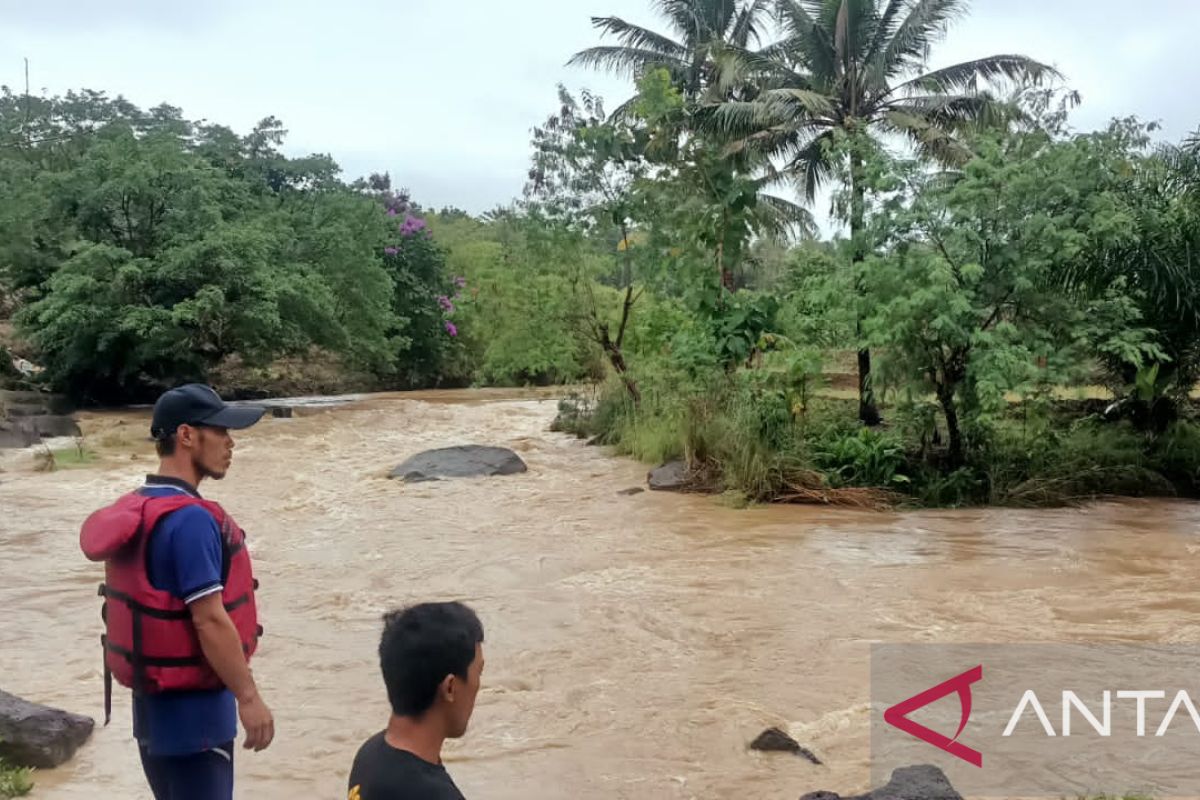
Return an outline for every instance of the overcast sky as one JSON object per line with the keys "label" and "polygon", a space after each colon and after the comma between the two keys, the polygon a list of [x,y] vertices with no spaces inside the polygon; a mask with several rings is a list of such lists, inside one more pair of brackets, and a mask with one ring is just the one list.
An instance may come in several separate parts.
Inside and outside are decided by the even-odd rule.
{"label": "overcast sky", "polygon": [[[342,165],[347,179],[385,169],[425,207],[458,206],[476,213],[489,210],[520,193],[529,157],[529,130],[555,109],[555,83],[598,91],[612,108],[632,91],[626,81],[564,66],[574,52],[600,42],[588,19],[593,15],[615,15],[665,31],[648,0],[391,0],[54,0],[0,0],[0,81],[18,90],[24,86],[22,58],[29,58],[33,92],[89,88],[121,94],[145,108],[164,101],[183,108],[186,117],[224,123],[243,133],[267,114],[281,118],[289,130],[288,153],[326,152]],[[1119,0],[974,0],[972,14],[956,24],[932,55],[934,66],[996,53],[1020,52],[1056,65],[1084,98],[1073,119],[1078,129],[1100,128],[1112,116],[1138,115],[1164,124],[1163,137],[1177,139],[1200,126],[1200,62],[1194,47],[1200,27],[1200,0],[1160,0],[1154,4]]]}

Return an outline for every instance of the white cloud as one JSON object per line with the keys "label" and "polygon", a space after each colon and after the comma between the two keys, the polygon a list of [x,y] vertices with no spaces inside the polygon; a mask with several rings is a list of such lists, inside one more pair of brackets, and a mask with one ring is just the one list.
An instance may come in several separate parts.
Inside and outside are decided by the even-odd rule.
{"label": "white cloud", "polygon": [[[387,169],[425,205],[454,204],[472,211],[485,211],[519,194],[528,162],[529,129],[554,110],[556,82],[598,90],[612,108],[632,91],[625,81],[564,66],[574,52],[599,42],[589,20],[592,15],[616,15],[661,29],[646,0],[467,0],[445,5],[432,0],[308,2],[208,0],[189,4],[148,0],[67,0],[46,4],[1,0],[0,83],[23,86],[21,57],[30,58],[32,86],[56,92],[85,87],[121,93],[144,107],[167,101],[192,117],[224,123],[243,131],[268,114],[277,116],[289,127],[291,152],[330,152],[351,176]],[[1112,0],[976,0],[973,13],[959,22],[932,55],[936,65],[999,52],[1019,52],[1056,64],[1083,94],[1084,104],[1073,117],[1078,128],[1098,128],[1113,116],[1135,114],[1164,122],[1163,136],[1175,139],[1200,126],[1200,66],[1189,40],[1200,27],[1200,1],[1162,0],[1152,6]]]}

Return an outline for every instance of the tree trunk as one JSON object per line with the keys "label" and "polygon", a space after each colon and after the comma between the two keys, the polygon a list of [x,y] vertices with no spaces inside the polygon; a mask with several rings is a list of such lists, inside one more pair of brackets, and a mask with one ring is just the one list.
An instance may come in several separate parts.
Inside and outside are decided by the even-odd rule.
{"label": "tree trunk", "polygon": [[937,390],[937,395],[946,420],[949,439],[949,466],[956,469],[964,464],[964,453],[962,437],[959,420],[954,401],[954,389],[940,386]]}
{"label": "tree trunk", "polygon": [[734,280],[733,271],[726,262],[725,244],[728,224],[728,210],[723,210],[722,219],[716,251],[717,268],[720,279],[718,306],[723,303],[725,292],[732,293],[734,289]]}
{"label": "tree trunk", "polygon": [[636,381],[628,372],[627,366],[620,348],[610,341],[605,348],[611,364],[620,377],[635,405],[639,405],[641,401],[640,389]]}
{"label": "tree trunk", "polygon": [[607,325],[601,326],[601,346],[609,357],[610,363],[621,378],[634,404],[639,406],[641,399],[640,390],[637,383],[628,372],[628,368],[623,355],[623,341],[630,320],[632,308],[638,297],[633,291],[633,268],[628,229],[623,220],[620,227],[625,246],[622,270],[622,281],[625,291],[625,296],[622,308],[622,315],[615,342],[610,338]]}
{"label": "tree trunk", "polygon": [[[852,204],[851,211],[852,261],[855,272],[865,259],[866,251],[862,238],[865,234],[865,193],[862,158],[858,153],[851,153],[851,182]],[[859,400],[859,418],[862,423],[869,426],[878,426],[882,421],[876,404],[874,392],[871,383],[871,358],[870,349],[863,347],[857,353]],[[856,336],[861,342],[862,332],[862,321],[860,316],[856,321]],[[861,284],[856,287],[861,298],[863,290]]]}

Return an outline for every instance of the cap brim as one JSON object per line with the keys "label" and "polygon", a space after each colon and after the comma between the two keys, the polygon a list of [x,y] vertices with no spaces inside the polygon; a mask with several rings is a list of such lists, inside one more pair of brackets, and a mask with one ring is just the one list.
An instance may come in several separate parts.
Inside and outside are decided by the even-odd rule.
{"label": "cap brim", "polygon": [[215,414],[203,420],[200,424],[213,427],[221,427],[236,430],[249,428],[261,420],[267,410],[263,407],[243,406],[227,406]]}

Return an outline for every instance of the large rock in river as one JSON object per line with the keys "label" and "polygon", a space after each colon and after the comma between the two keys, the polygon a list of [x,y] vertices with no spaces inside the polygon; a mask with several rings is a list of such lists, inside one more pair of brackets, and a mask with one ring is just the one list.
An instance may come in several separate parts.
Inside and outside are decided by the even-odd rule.
{"label": "large rock in river", "polygon": [[784,752],[804,757],[812,763],[818,765],[823,763],[811,751],[801,745],[789,735],[778,728],[769,728],[757,737],[750,745],[751,749],[764,752]]}
{"label": "large rock in river", "polygon": [[464,445],[421,452],[408,459],[394,469],[389,477],[411,482],[429,481],[449,477],[475,477],[517,474],[527,471],[527,466],[515,452],[506,448],[472,445]]}
{"label": "large rock in river", "polygon": [[686,463],[682,461],[671,461],[649,472],[647,476],[648,487],[653,491],[686,491],[690,485],[690,480]]}
{"label": "large rock in river", "polygon": [[955,790],[944,773],[933,765],[917,765],[899,768],[894,770],[889,781],[884,787],[873,790],[863,795],[843,798],[836,793],[825,791],[813,792],[802,796],[800,800],[963,800],[962,796]]}
{"label": "large rock in river", "polygon": [[72,417],[69,403],[60,396],[31,391],[0,390],[0,448],[21,448],[37,444],[45,437],[76,437],[80,435],[79,426]]}
{"label": "large rock in river", "polygon": [[0,757],[15,765],[42,768],[53,768],[65,763],[90,736],[95,722],[90,718],[28,702],[0,690]]}

